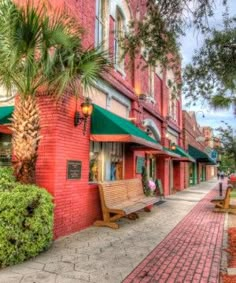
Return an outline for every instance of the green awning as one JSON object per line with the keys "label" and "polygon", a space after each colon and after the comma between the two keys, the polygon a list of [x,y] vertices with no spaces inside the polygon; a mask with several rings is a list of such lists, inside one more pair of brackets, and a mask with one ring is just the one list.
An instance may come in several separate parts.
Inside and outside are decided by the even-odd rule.
{"label": "green awning", "polygon": [[14,110],[14,106],[3,106],[5,107],[0,107],[0,124],[9,124],[10,122],[9,117],[10,119]]}
{"label": "green awning", "polygon": [[139,144],[143,145],[150,148],[161,150],[162,146],[155,140],[149,136],[144,131],[137,127],[131,122],[95,104],[91,118],[91,131],[90,140],[100,142],[127,142]]}
{"label": "green awning", "polygon": [[196,162],[196,160],[182,148],[176,145],[176,149],[174,150],[173,151],[181,156],[183,158],[180,160],[184,161],[191,162]]}
{"label": "green awning", "polygon": [[195,159],[197,160],[197,162],[205,163],[209,165],[216,165],[216,162],[206,153],[190,145],[189,144],[188,150],[189,154]]}
{"label": "green awning", "polygon": [[174,152],[174,151],[169,149],[165,147],[163,147],[164,154],[165,154],[171,157],[179,158],[181,156],[179,154]]}

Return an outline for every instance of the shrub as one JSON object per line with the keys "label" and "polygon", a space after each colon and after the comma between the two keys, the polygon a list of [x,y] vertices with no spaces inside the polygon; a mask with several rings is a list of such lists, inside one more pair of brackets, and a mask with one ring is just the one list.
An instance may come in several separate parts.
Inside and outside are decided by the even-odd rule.
{"label": "shrub", "polygon": [[15,185],[15,177],[13,175],[13,169],[10,167],[0,167],[0,192],[3,191],[9,191],[13,189]]}
{"label": "shrub", "polygon": [[[3,186],[7,183],[4,176],[4,182],[0,181],[0,186],[3,190],[0,190],[0,267],[2,267],[18,263],[35,256],[49,247],[53,238],[53,207],[51,195],[45,190],[33,185],[24,185],[19,183],[13,182],[10,184],[14,184],[14,188],[9,190]],[[3,180],[1,175],[0,180]]]}

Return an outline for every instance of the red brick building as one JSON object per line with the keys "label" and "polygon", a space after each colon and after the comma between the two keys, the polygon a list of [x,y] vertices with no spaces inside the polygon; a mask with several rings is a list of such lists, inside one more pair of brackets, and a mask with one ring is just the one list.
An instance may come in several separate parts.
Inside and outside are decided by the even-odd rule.
{"label": "red brick building", "polygon": [[[165,196],[188,185],[184,181],[184,173],[191,159],[183,150],[181,97],[171,98],[172,89],[168,87],[167,80],[174,80],[174,73],[170,70],[166,71],[158,63],[156,68],[150,66],[144,69],[136,67],[147,63],[142,55],[135,59],[131,67],[125,64],[128,58],[122,59],[122,52],[119,40],[118,30],[127,30],[129,20],[137,15],[138,11],[135,6],[141,1],[135,0],[131,1],[129,6],[125,0],[116,0],[76,1],[72,0],[65,2],[71,12],[85,29],[84,46],[95,46],[104,41],[104,48],[109,50],[114,59],[114,67],[111,72],[98,79],[90,91],[86,93],[82,90],[78,102],[72,95],[68,95],[59,103],[55,103],[51,98],[44,95],[38,95],[38,103],[40,110],[42,138],[40,142],[37,164],[36,177],[37,184],[45,188],[54,196],[55,208],[55,238],[66,235],[82,229],[92,224],[96,220],[101,218],[101,213],[97,182],[105,180],[112,180],[141,177],[142,166],[146,166],[148,179],[161,179]],[[85,134],[83,134],[83,123],[75,127],[74,120],[76,111],[80,111],[80,105],[88,95],[92,100],[94,107],[94,111],[86,126]],[[64,4],[64,1],[50,1],[53,7]],[[3,134],[7,126],[5,121],[0,129]],[[178,147],[174,152],[169,149],[172,144]],[[191,144],[196,144],[192,137]],[[73,173],[73,167],[78,171]],[[199,168],[204,165],[199,164]]]}
{"label": "red brick building", "polygon": [[[203,135],[205,138],[205,142],[204,140],[205,147],[209,153],[212,158],[215,159],[216,162],[219,161],[219,155],[217,149],[217,148],[221,147],[220,139],[214,136],[213,130],[211,127],[207,126],[208,127],[202,127]],[[217,167],[215,166],[210,166],[208,169],[207,174],[207,178],[209,179],[217,175]]]}
{"label": "red brick building", "polygon": [[215,170],[216,160],[213,159],[211,155],[211,149],[207,151],[206,143],[206,137],[203,130],[197,122],[196,117],[196,112],[191,112],[183,111],[183,130],[184,148],[195,160],[195,161],[185,165],[185,188],[199,183],[210,179],[215,176]]}

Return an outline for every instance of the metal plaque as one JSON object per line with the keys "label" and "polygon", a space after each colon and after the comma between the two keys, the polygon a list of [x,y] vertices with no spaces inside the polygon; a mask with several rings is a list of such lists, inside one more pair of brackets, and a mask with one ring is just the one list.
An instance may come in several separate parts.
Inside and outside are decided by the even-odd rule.
{"label": "metal plaque", "polygon": [[143,167],[145,164],[145,158],[143,157],[137,156],[136,161],[136,173],[141,174],[142,174],[143,168]]}
{"label": "metal plaque", "polygon": [[82,162],[80,161],[68,160],[67,163],[67,179],[81,179],[81,174]]}

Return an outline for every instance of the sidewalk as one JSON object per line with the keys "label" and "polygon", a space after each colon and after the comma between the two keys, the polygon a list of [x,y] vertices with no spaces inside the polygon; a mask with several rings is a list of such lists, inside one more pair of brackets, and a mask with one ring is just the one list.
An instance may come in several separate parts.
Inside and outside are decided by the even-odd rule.
{"label": "sidewalk", "polygon": [[25,263],[4,269],[0,271],[0,283],[83,283],[90,282],[94,283],[147,282],[168,282],[172,283],[177,282],[208,282],[217,283],[219,274],[225,214],[211,212],[214,206],[209,202],[213,196],[218,194],[218,190],[212,190],[218,183],[215,179],[167,197],[161,205],[155,205],[151,213],[139,212],[140,218],[135,221],[124,219],[120,220],[120,228],[116,230],[105,228],[91,227],[82,231],[56,241],[50,250]]}

